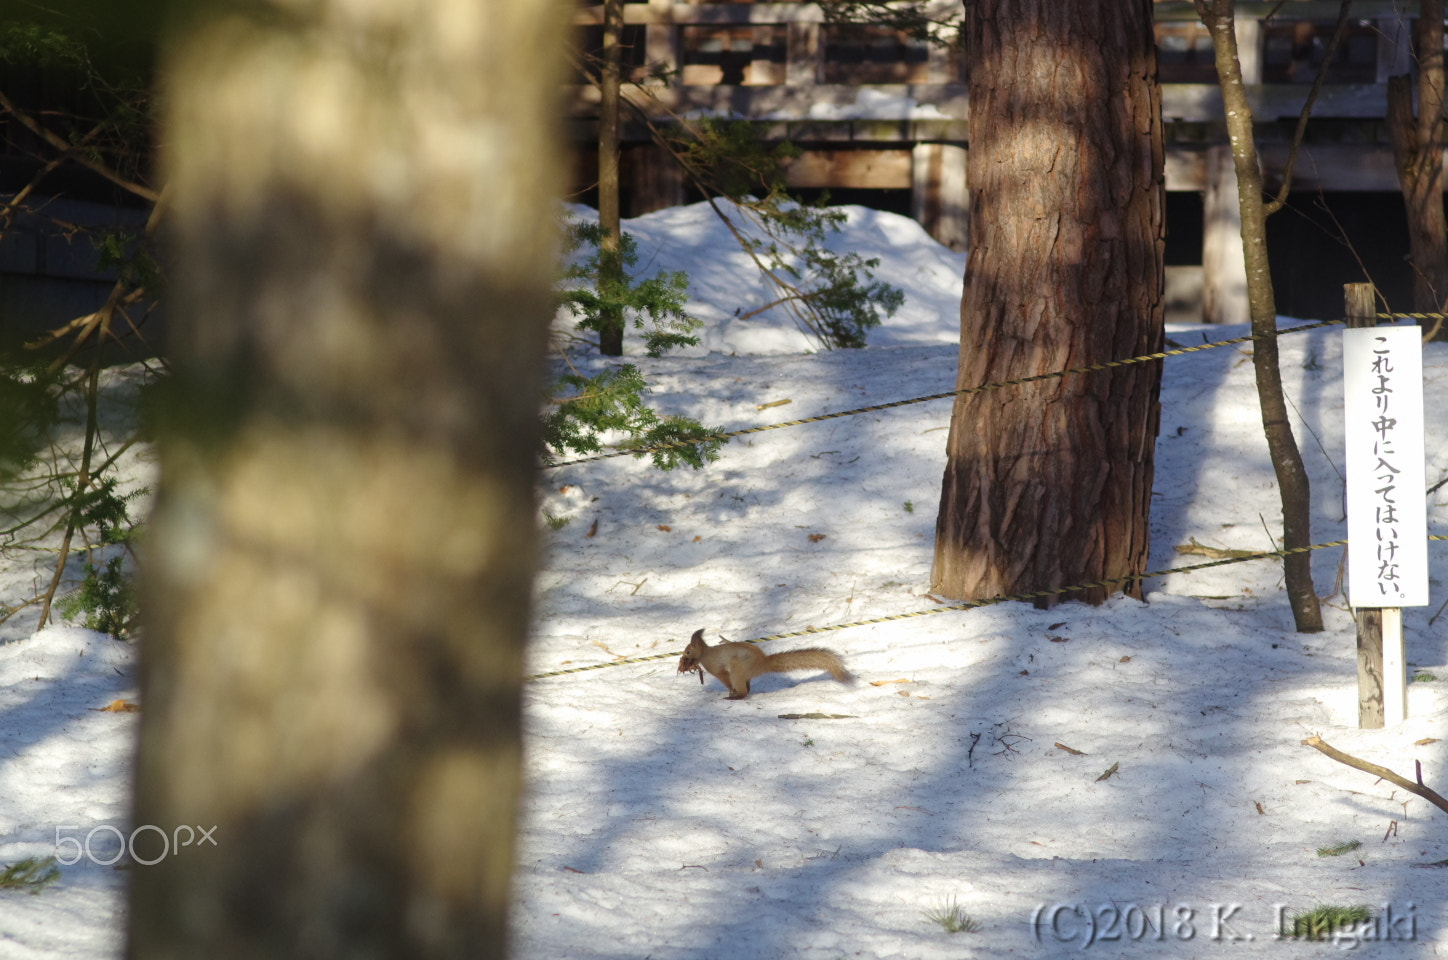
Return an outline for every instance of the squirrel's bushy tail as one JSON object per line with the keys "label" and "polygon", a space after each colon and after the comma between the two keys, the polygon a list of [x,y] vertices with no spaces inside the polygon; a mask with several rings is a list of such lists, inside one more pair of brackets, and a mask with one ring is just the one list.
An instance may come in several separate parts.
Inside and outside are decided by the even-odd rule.
{"label": "squirrel's bushy tail", "polygon": [[854,678],[844,666],[840,658],[832,651],[822,648],[803,648],[773,654],[768,658],[770,666],[776,670],[819,669],[829,672],[834,679],[843,683],[851,682]]}

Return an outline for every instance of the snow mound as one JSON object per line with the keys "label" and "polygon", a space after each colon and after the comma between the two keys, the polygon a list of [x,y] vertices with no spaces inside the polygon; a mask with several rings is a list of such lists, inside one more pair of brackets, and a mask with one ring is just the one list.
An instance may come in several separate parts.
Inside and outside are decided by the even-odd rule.
{"label": "snow mound", "polygon": [[[688,314],[704,323],[698,347],[672,352],[677,356],[700,356],[710,353],[745,355],[775,355],[808,353],[820,350],[817,340],[803,332],[785,309],[778,307],[752,313],[777,298],[753,261],[708,202],[655,211],[623,222],[622,229],[637,241],[638,262],[633,269],[640,280],[665,271],[684,271],[690,279]],[[869,346],[952,344],[958,340],[958,312],[966,257],[935,241],[916,221],[901,215],[858,206],[842,206],[847,218],[826,244],[831,251],[880,261],[873,275],[906,291],[905,303],[896,314],[866,333]],[[568,205],[569,219],[597,221],[597,212],[581,205]],[[719,201],[719,209],[743,230],[747,221],[729,201]],[[641,339],[627,335],[625,353],[642,354]]]}

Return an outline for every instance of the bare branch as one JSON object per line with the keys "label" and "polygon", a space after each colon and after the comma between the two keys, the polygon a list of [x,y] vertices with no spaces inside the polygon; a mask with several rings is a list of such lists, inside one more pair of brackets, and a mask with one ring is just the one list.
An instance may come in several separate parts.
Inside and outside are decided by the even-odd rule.
{"label": "bare branch", "polygon": [[71,544],[80,518],[82,498],[92,479],[91,468],[91,458],[98,430],[97,401],[100,363],[100,356],[98,352],[93,359],[86,386],[87,421],[80,470],[75,482],[66,528],[52,578],[45,593],[40,597],[41,609],[38,623],[41,630],[48,624],[55,595],[62,580]]}
{"label": "bare branch", "polygon": [[62,151],[43,166],[31,180],[19,191],[10,200],[0,211],[0,239],[7,232],[15,213],[22,208],[25,200],[38,186],[42,181],[71,155],[73,149],[90,141],[105,126],[103,121],[87,133],[74,144],[71,150]]}
{"label": "bare branch", "polygon": [[[1196,9],[1212,36],[1215,58],[1236,176],[1252,333],[1263,338],[1252,355],[1264,430],[1282,502],[1284,544],[1290,549],[1310,544],[1311,509],[1310,482],[1294,437],[1283,389],[1276,341],[1276,310],[1267,251],[1264,193],[1253,124],[1253,115],[1242,74],[1235,30],[1235,0],[1195,0]],[[1319,601],[1313,588],[1310,562],[1303,552],[1283,560],[1287,591],[1298,632],[1309,633],[1323,630]]]}
{"label": "bare branch", "polygon": [[[14,117],[25,127],[56,149],[68,154],[74,151],[75,145],[42,125],[35,118],[21,110],[0,90],[0,108]],[[126,178],[106,165],[88,158],[81,154],[75,154],[74,160],[113,183],[134,194],[154,203],[159,200],[159,193],[151,188]]]}
{"label": "bare branch", "polygon": [[1264,214],[1269,216],[1283,207],[1289,194],[1295,167],[1310,115],[1321,90],[1332,62],[1347,31],[1352,0],[1342,0],[1335,29],[1324,55],[1321,68],[1318,72],[1298,119],[1284,170],[1282,184],[1276,198],[1264,206]]}
{"label": "bare branch", "polygon": [[1428,801],[1448,813],[1448,800],[1433,790],[1419,783],[1415,783],[1382,766],[1349,755],[1327,744],[1320,737],[1314,736],[1300,742],[1312,747],[1330,758],[1351,767],[1388,781]]}

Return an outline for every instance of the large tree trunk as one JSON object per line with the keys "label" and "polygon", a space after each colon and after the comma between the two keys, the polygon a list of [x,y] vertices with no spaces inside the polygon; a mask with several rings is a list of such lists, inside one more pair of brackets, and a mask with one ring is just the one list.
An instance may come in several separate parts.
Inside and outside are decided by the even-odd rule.
{"label": "large tree trunk", "polygon": [[[1163,338],[1163,141],[1150,0],[1102,4],[1088,0],[979,0],[966,5],[970,47],[970,144],[971,242],[962,303],[958,386],[962,388],[1157,351]],[[1148,521],[1158,420],[1159,364],[1150,363],[960,397],[954,407],[936,536],[933,588],[955,599],[1047,589],[1144,572],[1148,548]],[[1112,591],[1096,588],[1069,596],[1099,603]],[[1140,597],[1139,582],[1126,591]]]}
{"label": "large tree trunk", "polygon": [[[1252,333],[1259,337],[1253,348],[1254,370],[1265,437],[1278,482],[1283,514],[1283,549],[1299,551],[1311,544],[1310,524],[1311,516],[1310,483],[1291,427],[1280,376],[1275,304],[1266,239],[1266,209],[1251,110],[1243,81],[1235,31],[1234,0],[1197,0],[1196,6],[1213,39],[1215,57],[1237,177]],[[1298,632],[1317,632],[1323,628],[1320,606],[1311,577],[1311,554],[1304,551],[1284,557],[1284,580]]]}
{"label": "large tree trunk", "polygon": [[163,851],[155,831],[145,831],[132,881],[130,956],[137,958],[503,957],[515,813],[520,784],[520,685],[535,542],[533,492],[541,370],[555,257],[555,104],[563,22],[551,0],[272,0],[191,25],[170,57],[165,151],[175,211],[174,385],[161,446],[163,476],[149,552],[135,825],[214,828],[214,843]]}
{"label": "large tree trunk", "polygon": [[[1445,71],[1443,57],[1443,0],[1422,0],[1416,35],[1418,67],[1418,106],[1415,117],[1410,76],[1396,76],[1389,78],[1387,123],[1409,224],[1410,255],[1415,275],[1413,311],[1433,313],[1441,311],[1448,300],[1448,225],[1444,212],[1443,121]],[[1433,327],[1434,321],[1425,321],[1424,326]],[[1440,335],[1448,327],[1439,326]]]}

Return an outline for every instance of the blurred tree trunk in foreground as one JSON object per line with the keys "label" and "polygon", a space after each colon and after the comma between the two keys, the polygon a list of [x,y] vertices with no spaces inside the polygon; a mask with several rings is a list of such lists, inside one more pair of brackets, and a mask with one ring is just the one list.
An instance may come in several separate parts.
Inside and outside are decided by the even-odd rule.
{"label": "blurred tree trunk in foreground", "polygon": [[[1158,351],[1163,338],[1163,141],[1150,0],[1103,4],[1082,0],[978,0],[966,6],[970,72],[970,146],[971,243],[962,304],[959,389]],[[935,591],[960,599],[1042,590],[1145,572],[1161,364],[1149,363],[958,397],[954,406],[936,535],[933,583]],[[1099,588],[1065,596],[1099,603],[1113,591]]]}
{"label": "blurred tree trunk in foreground", "polygon": [[[135,825],[215,827],[214,844],[185,847],[130,873],[132,958],[502,957],[520,769],[520,682],[535,545],[533,491],[541,378],[556,254],[554,121],[564,20],[551,0],[266,0],[244,5],[208,5],[178,32],[167,69],[165,151],[175,208],[174,388],[163,400],[162,483],[151,539]],[[150,860],[162,851],[149,831],[137,853]]]}

